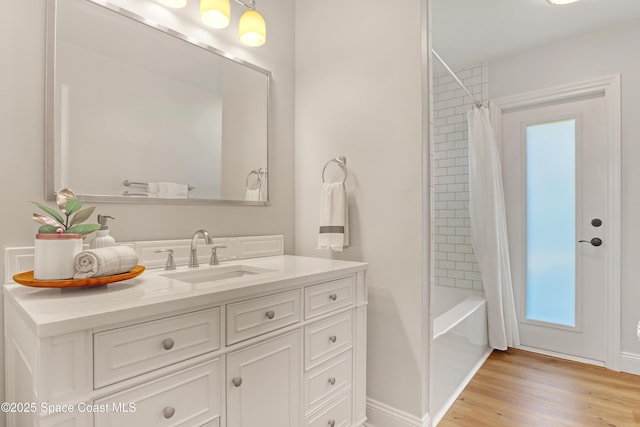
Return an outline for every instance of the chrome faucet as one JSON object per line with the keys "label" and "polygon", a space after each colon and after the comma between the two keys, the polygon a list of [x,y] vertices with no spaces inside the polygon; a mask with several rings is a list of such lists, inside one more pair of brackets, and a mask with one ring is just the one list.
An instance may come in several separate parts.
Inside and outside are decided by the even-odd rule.
{"label": "chrome faucet", "polygon": [[190,258],[189,260],[188,267],[191,268],[199,267],[198,257],[197,252],[197,245],[199,237],[201,237],[205,239],[206,244],[211,245],[213,244],[213,240],[210,235],[206,230],[199,230],[194,233],[191,242]]}

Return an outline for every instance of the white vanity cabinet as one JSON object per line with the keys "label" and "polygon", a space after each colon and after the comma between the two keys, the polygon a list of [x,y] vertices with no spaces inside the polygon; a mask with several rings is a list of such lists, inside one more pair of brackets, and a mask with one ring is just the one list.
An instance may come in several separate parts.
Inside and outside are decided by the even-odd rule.
{"label": "white vanity cabinet", "polygon": [[365,421],[366,329],[366,264],[288,256],[280,256],[242,261],[274,270],[260,278],[226,280],[218,286],[187,284],[162,276],[162,272],[147,272],[139,279],[102,288],[67,291],[30,289],[15,285],[5,285],[5,350],[6,400],[17,405],[7,416],[8,427],[42,426],[53,427],[154,427],[158,426],[231,427],[361,427]]}
{"label": "white vanity cabinet", "polygon": [[300,394],[302,373],[301,368],[302,336],[298,330],[231,353],[227,357],[227,427],[277,426],[282,427],[298,427],[300,422],[301,406]]}

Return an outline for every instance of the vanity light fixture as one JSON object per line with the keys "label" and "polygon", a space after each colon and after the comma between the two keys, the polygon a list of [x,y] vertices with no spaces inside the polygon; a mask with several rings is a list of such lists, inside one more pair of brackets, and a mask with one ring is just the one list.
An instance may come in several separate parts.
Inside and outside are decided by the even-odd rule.
{"label": "vanity light fixture", "polygon": [[226,28],[230,21],[230,4],[229,0],[200,0],[200,12],[201,20],[208,26],[218,29]]}
{"label": "vanity light fixture", "polygon": [[552,5],[563,5],[573,3],[578,1],[580,0],[546,0]]}
{"label": "vanity light fixture", "polygon": [[165,6],[172,8],[182,8],[186,6],[187,2],[187,0],[159,0],[157,1]]}
{"label": "vanity light fixture", "polygon": [[[252,0],[248,3],[243,0],[233,0],[248,9],[241,15],[239,23],[239,37],[242,43],[248,46],[260,46],[264,44],[266,40],[266,24],[264,19],[260,13],[255,9],[255,0]],[[201,19],[205,24],[214,28],[224,28],[228,26],[230,19],[230,0],[200,0],[200,7]]]}

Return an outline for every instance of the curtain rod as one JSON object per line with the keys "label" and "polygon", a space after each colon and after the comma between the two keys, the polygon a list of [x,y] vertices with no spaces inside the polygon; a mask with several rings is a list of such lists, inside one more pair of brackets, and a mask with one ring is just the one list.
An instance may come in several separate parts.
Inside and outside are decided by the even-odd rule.
{"label": "curtain rod", "polygon": [[455,73],[438,54],[433,48],[432,53],[445,68],[448,72],[455,80],[458,84],[467,94],[473,101],[478,108],[482,107],[482,103],[476,99]]}

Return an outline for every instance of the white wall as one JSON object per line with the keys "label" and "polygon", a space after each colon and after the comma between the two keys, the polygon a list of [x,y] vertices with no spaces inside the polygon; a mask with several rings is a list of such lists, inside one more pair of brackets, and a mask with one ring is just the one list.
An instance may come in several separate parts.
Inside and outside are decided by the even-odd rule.
{"label": "white wall", "polygon": [[[434,199],[433,203],[434,221],[435,262],[434,277],[436,285],[479,290],[483,290],[479,267],[472,248],[469,212],[469,176],[467,112],[473,107],[473,102],[454,80],[452,76],[447,73],[434,78],[433,84],[434,150],[433,157],[434,179]],[[477,99],[483,101],[488,100],[488,68],[486,64],[479,64],[454,71]]]}
{"label": "white wall", "polygon": [[[230,52],[273,72],[270,105],[270,150],[271,206],[266,208],[225,206],[158,206],[127,204],[97,204],[96,212],[113,215],[117,219],[110,224],[111,234],[119,241],[186,238],[199,228],[206,228],[215,236],[237,235],[285,234],[285,252],[293,252],[294,211],[293,164],[294,87],[293,39],[294,0],[265,1],[257,3],[268,24],[268,42],[260,48],[246,48],[237,41],[237,22],[242,8],[232,4],[233,21],[225,30],[210,30],[198,24],[198,2],[192,0],[186,10],[174,12],[151,0],[122,0],[117,3],[130,7],[137,12]],[[0,247],[32,245],[37,226],[30,217],[34,209],[29,200],[42,201],[44,196],[44,105],[45,1],[1,0],[0,5],[0,126],[0,199],[3,212],[0,224]],[[0,401],[3,396],[3,378],[0,378]],[[4,277],[3,266],[0,266],[0,276]]]}
{"label": "white wall", "polygon": [[640,21],[636,20],[623,25],[547,45],[489,63],[489,89],[491,98],[495,98],[616,73],[620,73],[622,80],[622,210],[621,272],[622,279],[622,351],[640,355],[640,343],[636,334],[636,325],[640,319],[640,287],[637,282],[640,275],[640,250],[638,244],[640,240],[640,200],[637,189],[640,178],[638,163],[640,156],[640,145],[637,140],[640,135],[640,103],[638,97],[640,93],[640,56],[637,51],[640,38]]}
{"label": "white wall", "polygon": [[[427,410],[428,355],[424,346],[428,323],[425,307],[428,291],[422,275],[426,260],[423,250],[423,189],[422,184],[423,128],[428,118],[422,106],[423,73],[421,67],[421,31],[426,0],[405,0],[391,3],[381,0],[297,0],[296,5],[296,165],[295,240],[296,254],[368,261],[367,281],[369,285],[367,385],[367,397],[406,413],[417,423]],[[339,155],[347,157],[351,246],[342,253],[330,253],[317,250],[318,214],[322,168],[327,161]]]}

